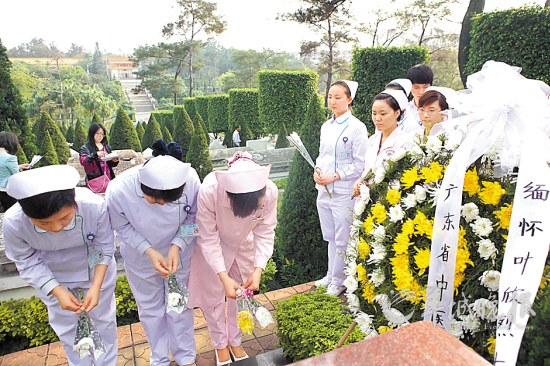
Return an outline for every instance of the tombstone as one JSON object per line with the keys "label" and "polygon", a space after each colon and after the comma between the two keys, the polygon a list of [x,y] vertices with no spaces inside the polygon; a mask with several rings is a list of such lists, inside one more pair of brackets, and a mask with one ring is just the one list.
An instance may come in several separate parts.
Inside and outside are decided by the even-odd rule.
{"label": "tombstone", "polygon": [[266,140],[247,140],[246,145],[246,147],[251,149],[255,151],[263,151],[267,150],[268,146],[268,141]]}

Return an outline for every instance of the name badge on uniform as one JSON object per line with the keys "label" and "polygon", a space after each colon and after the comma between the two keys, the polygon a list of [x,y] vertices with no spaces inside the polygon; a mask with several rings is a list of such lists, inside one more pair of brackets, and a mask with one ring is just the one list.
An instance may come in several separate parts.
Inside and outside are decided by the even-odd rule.
{"label": "name badge on uniform", "polygon": [[348,136],[344,136],[342,139],[343,145],[340,151],[340,157],[339,155],[340,160],[346,160],[351,158],[352,156],[352,144],[347,142],[349,141]]}
{"label": "name badge on uniform", "polygon": [[199,229],[198,224],[191,224],[187,225],[180,225],[181,235],[184,237],[195,237],[199,236]]}
{"label": "name badge on uniform", "polygon": [[88,256],[88,260],[89,268],[92,269],[99,263],[104,260],[104,255],[101,251],[97,250],[95,250],[94,253]]}

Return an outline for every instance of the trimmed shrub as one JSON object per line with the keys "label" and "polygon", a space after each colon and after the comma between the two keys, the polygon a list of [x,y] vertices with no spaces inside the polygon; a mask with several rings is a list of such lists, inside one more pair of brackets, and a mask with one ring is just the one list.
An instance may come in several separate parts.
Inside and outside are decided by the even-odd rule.
{"label": "trimmed shrub", "polygon": [[277,270],[276,264],[274,260],[270,258],[267,263],[265,269],[262,273],[259,291],[259,293],[264,293],[273,290],[275,286],[273,283]]}
{"label": "trimmed shrub", "polygon": [[132,292],[128,282],[126,276],[119,276],[117,278],[115,290],[116,310],[117,321],[117,325],[120,326],[131,324],[139,321],[138,317],[137,306]]}
{"label": "trimmed shrub", "polygon": [[201,181],[203,180],[206,175],[213,171],[213,166],[209,154],[208,145],[206,141],[204,132],[201,125],[198,125],[198,127],[194,132],[189,149],[186,156],[186,162],[190,163],[191,165],[197,172]]}
{"label": "trimmed shrub", "polygon": [[215,134],[219,133],[224,132],[228,129],[228,115],[229,97],[226,93],[222,95],[210,95],[208,98],[208,122],[209,130]]}
{"label": "trimmed shrub", "polygon": [[258,100],[259,112],[259,118],[262,124],[265,128],[266,132],[274,134],[279,132],[283,123],[286,125],[286,129],[290,131],[297,131],[301,128],[308,106],[310,94],[317,92],[317,86],[318,76],[315,72],[307,71],[282,71],[265,70],[258,72],[259,88]]}
{"label": "trimmed shrub", "polygon": [[193,123],[196,123],[198,126],[199,124],[204,132],[206,140],[208,145],[210,144],[210,137],[208,132],[207,131],[206,125],[203,119],[199,113],[196,113],[195,116],[196,122]]}
{"label": "trimmed shrub", "polygon": [[36,135],[32,131],[31,127],[27,124],[24,124],[21,129],[21,134],[19,137],[19,141],[23,148],[26,156],[31,158],[38,153],[38,149],[35,143],[36,139]]}
{"label": "trimmed shrub", "polygon": [[[323,289],[313,292],[295,295],[288,299],[279,302],[275,313],[278,327],[277,334],[285,356],[295,361],[318,355],[335,349],[338,342],[353,321],[352,317],[340,299],[334,296],[325,294]],[[365,337],[356,326],[344,344],[350,344],[361,340]]]}
{"label": "trimmed shrub", "polygon": [[353,114],[366,125],[370,134],[374,133],[375,128],[371,121],[371,109],[374,96],[384,90],[386,84],[396,78],[405,78],[407,71],[410,67],[420,63],[427,63],[429,60],[429,54],[427,49],[420,47],[374,47],[372,48],[356,48],[353,50],[352,63],[352,74],[351,79],[359,83],[358,89],[353,104]]}
{"label": "trimmed shrub", "polygon": [[174,108],[173,116],[174,120],[174,124],[175,130],[173,136],[173,140],[178,143],[181,147],[183,151],[183,156],[186,157],[189,150],[191,141],[194,131],[193,124],[188,114],[183,105],[179,105]]}
{"label": "trimmed shrub", "polygon": [[143,149],[143,138],[145,133],[145,129],[143,126],[144,122],[138,122],[136,126],[136,132],[140,141],[140,143]]}
{"label": "trimmed shrub", "polygon": [[[72,143],[74,142],[75,134],[75,129],[73,125],[71,123],[67,129],[67,131],[65,135],[66,140],[68,143]],[[74,150],[74,146],[73,144],[73,148]]]}
{"label": "trimmed shrub", "polygon": [[41,160],[36,165],[41,167],[51,165],[55,165],[59,164],[58,157],[50,136],[49,131],[45,130],[42,141],[40,147],[40,155],[42,155]]}
{"label": "trimmed shrub", "polygon": [[222,142],[222,145],[228,148],[234,147],[234,146],[232,138],[233,130],[229,131],[226,131],[224,134],[224,138]]}
{"label": "trimmed shrub", "polygon": [[124,110],[120,107],[118,110],[116,118],[111,130],[111,135],[109,140],[110,144],[114,150],[121,149],[131,149],[138,152],[142,151],[140,142],[135,128],[132,122]]}
{"label": "trimmed shrub", "polygon": [[287,136],[289,135],[288,131],[284,123],[282,123],[277,134],[277,141],[275,147],[276,149],[281,148],[285,148],[290,146],[288,141],[286,137]]}
{"label": "trimmed shrub", "polygon": [[[77,122],[75,125],[74,133],[73,150],[77,151],[78,152],[81,147],[87,142],[87,132],[80,121],[81,120],[77,120]],[[112,146],[112,142],[109,140],[110,141]]]}
{"label": "trimmed shrub", "polygon": [[[194,97],[195,101],[195,109],[196,113],[200,114],[207,127],[209,128],[208,123],[209,119],[208,112],[208,105],[209,97],[205,96],[196,96],[198,97]],[[209,130],[208,132],[214,132],[210,130]]]}
{"label": "trimmed shrub", "polygon": [[[36,127],[36,135],[41,137],[46,135],[45,132],[47,131],[50,137],[57,156],[58,164],[66,164],[70,157],[69,147],[65,138],[58,126],[46,111],[43,111],[39,122]],[[43,144],[41,144],[41,149],[43,152]]]}
{"label": "trimmed shrub", "polygon": [[157,121],[161,127],[165,125],[173,136],[174,130],[174,123],[173,110],[157,110],[152,112],[152,114],[154,114]]}
{"label": "trimmed shrub", "polygon": [[99,117],[100,116],[94,113],[91,121],[91,124],[95,123],[103,125],[103,122],[102,119]]}
{"label": "trimmed shrub", "polygon": [[233,131],[235,127],[240,124],[243,130],[248,129],[245,133],[247,139],[257,139],[264,135],[264,130],[259,121],[258,98],[258,89],[231,89],[229,92],[229,129]]}
{"label": "trimmed shrub", "polygon": [[18,143],[18,147],[16,155],[17,157],[18,164],[24,164],[29,162],[22,147],[21,147],[20,143]]}
{"label": "trimmed shrub", "polygon": [[174,140],[171,134],[166,126],[163,126],[162,129],[162,138],[168,143]]}
{"label": "trimmed shrub", "polygon": [[187,97],[183,99],[183,104],[194,124],[194,127],[196,127],[195,122],[196,124],[195,118],[196,120],[197,109],[196,111],[195,97]]}
{"label": "trimmed shrub", "polygon": [[541,80],[550,84],[550,38],[549,34],[550,24],[550,7],[526,6],[522,7],[479,14],[472,18],[472,28],[470,33],[471,39],[466,69],[467,75],[479,71],[485,62],[489,60],[504,62],[510,65],[523,68],[521,74],[528,78]]}
{"label": "trimmed shrub", "polygon": [[[282,199],[282,205],[278,215],[278,225],[276,229],[276,254],[279,282],[284,286],[294,285],[304,283],[320,277],[327,271],[327,243],[323,240],[316,205],[317,192],[313,179],[313,169],[299,153],[295,152]],[[314,159],[319,155],[320,129],[324,119],[322,105],[322,97],[312,92],[310,104],[306,118],[301,130],[300,135],[307,150]]]}
{"label": "trimmed shrub", "polygon": [[154,114],[151,114],[148,122],[146,126],[145,131],[141,145],[143,149],[145,149],[152,146],[154,142],[159,139],[164,138],[159,124],[156,119]]}

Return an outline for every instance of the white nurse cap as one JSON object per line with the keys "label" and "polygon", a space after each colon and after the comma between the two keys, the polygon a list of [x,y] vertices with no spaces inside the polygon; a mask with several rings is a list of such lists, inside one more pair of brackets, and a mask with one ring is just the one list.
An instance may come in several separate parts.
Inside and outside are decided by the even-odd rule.
{"label": "white nurse cap", "polygon": [[381,94],[387,94],[393,97],[397,102],[401,111],[403,111],[407,108],[408,100],[403,91],[399,90],[385,89],[387,90],[382,91]]}
{"label": "white nurse cap", "polygon": [[189,163],[184,163],[177,159],[170,156],[158,156],[153,158],[152,158],[145,164],[138,169],[138,178],[140,183],[152,189],[161,190],[169,190],[177,188],[181,186],[186,182],[191,166]]}
{"label": "white nurse cap", "polygon": [[354,99],[358,88],[358,84],[356,81],[346,80],[340,80],[343,82],[347,85],[350,90],[351,98]]}
{"label": "white nurse cap", "polygon": [[389,84],[397,84],[401,86],[404,90],[407,97],[409,96],[412,89],[412,83],[409,79],[403,78],[399,78],[401,79],[396,79],[392,80]]}
{"label": "white nurse cap", "polygon": [[44,167],[28,170],[15,174],[10,177],[6,188],[7,194],[18,200],[24,199],[44,193],[49,192],[72,189],[76,187],[80,180],[80,176],[77,170],[73,167],[66,165],[52,165]]}

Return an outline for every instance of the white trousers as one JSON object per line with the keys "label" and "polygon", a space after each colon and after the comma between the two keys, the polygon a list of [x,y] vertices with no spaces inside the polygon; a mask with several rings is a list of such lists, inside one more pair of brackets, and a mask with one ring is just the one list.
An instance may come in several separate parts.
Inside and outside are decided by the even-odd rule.
{"label": "white trousers", "polygon": [[[126,274],[137,304],[139,317],[145,331],[148,342],[151,348],[150,365],[155,366],[168,366],[170,362],[170,351],[178,365],[190,364],[195,362],[196,352],[194,334],[194,323],[193,310],[187,308],[180,314],[173,312],[166,312],[167,304],[168,284],[154,268],[146,255],[140,255],[136,250],[127,247],[120,251],[124,258]],[[194,246],[190,245],[180,255],[180,267],[176,273],[177,280],[187,287],[189,277],[190,261]]]}
{"label": "white trousers", "polygon": [[333,285],[342,286],[345,279],[344,271],[345,265],[345,254],[350,234],[353,217],[353,209],[355,200],[351,199],[349,195],[332,193],[331,199],[325,190],[318,191],[317,206],[323,238],[328,242],[328,265],[327,276]]}
{"label": "white trousers", "polygon": [[[112,366],[116,365],[118,353],[117,326],[116,321],[116,303],[114,293],[116,281],[116,264],[113,258],[110,264],[104,280],[103,286],[100,292],[100,296],[99,303],[89,314],[101,336],[106,350],[106,353],[95,360],[90,356],[80,359],[79,354],[73,351],[73,347],[76,331],[76,327],[79,315],[74,312],[62,309],[54,296],[50,296],[38,295],[47,306],[49,319],[50,324],[62,343],[64,349],[70,366]],[[92,280],[80,283],[60,283],[60,285],[67,289],[71,289],[74,293],[78,293],[79,287],[85,296],[91,285]]]}

